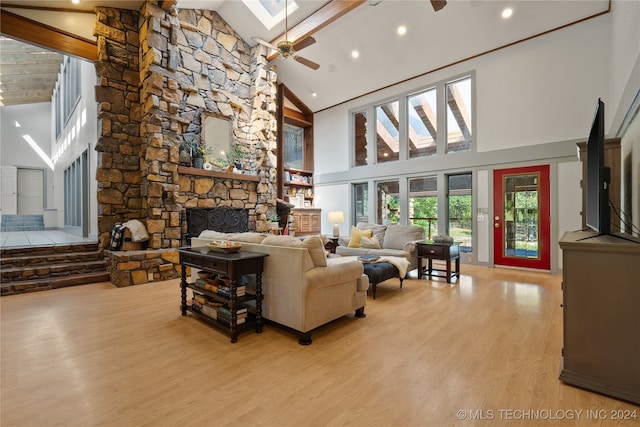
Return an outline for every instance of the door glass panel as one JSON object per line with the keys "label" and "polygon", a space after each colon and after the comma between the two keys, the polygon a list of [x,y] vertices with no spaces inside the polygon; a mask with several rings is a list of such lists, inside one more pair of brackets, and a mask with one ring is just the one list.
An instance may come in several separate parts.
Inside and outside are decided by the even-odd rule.
{"label": "door glass panel", "polygon": [[378,163],[391,161],[399,159],[399,101],[395,100],[382,105],[376,106],[376,158]]}
{"label": "door glass panel", "polygon": [[437,215],[438,210],[437,177],[433,176],[429,177],[413,178],[409,180],[409,219],[411,225],[417,225],[423,227],[428,240],[431,240],[431,236],[437,233]]}
{"label": "door glass panel", "polygon": [[399,208],[398,204],[399,198],[399,180],[378,182],[376,186],[377,192],[377,223],[385,225],[394,224],[398,224],[399,220]]}
{"label": "door glass panel", "polygon": [[503,214],[504,222],[504,256],[523,258],[539,258],[539,190],[538,186],[540,181],[538,173],[532,174],[504,176],[504,210]]}
{"label": "door glass panel", "polygon": [[359,222],[369,222],[368,217],[368,183],[359,183],[357,184],[353,184],[354,198],[354,213],[355,217],[354,220],[356,225]]}
{"label": "door glass panel", "polygon": [[464,252],[470,252],[472,248],[472,175],[470,174],[460,174],[448,176],[448,233],[456,242],[460,242],[460,250]]}

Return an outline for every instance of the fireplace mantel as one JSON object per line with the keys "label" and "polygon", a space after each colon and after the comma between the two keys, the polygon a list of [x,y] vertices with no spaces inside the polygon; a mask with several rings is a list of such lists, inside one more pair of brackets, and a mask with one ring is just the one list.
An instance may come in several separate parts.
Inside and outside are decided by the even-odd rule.
{"label": "fireplace mantel", "polygon": [[242,181],[259,182],[260,180],[259,176],[255,175],[250,175],[224,172],[208,170],[190,167],[182,166],[178,166],[178,173],[183,174],[210,177],[224,179],[230,179]]}

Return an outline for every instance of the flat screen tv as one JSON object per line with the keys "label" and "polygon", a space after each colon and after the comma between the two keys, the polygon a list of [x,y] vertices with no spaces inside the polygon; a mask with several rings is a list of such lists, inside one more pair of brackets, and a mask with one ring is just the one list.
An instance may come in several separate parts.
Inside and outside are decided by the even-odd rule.
{"label": "flat screen tv", "polygon": [[604,166],[604,103],[598,98],[594,117],[587,143],[587,153],[586,164],[587,168],[586,181],[586,225],[599,233],[603,235],[610,234],[610,221],[609,198],[608,190],[610,178],[610,169]]}

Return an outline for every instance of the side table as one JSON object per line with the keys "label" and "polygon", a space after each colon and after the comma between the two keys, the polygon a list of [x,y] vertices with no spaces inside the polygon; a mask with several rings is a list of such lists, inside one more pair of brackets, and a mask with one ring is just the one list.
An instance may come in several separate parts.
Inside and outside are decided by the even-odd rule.
{"label": "side table", "polygon": [[[423,260],[427,259],[427,264],[426,273],[430,281],[432,276],[439,277],[446,277],[447,283],[451,283],[452,278],[459,277],[460,265],[460,256],[459,243],[437,243],[428,241],[417,243],[418,261],[418,270],[419,278],[424,277],[423,266]],[[436,269],[433,268],[433,260],[441,260],[446,262],[446,270]],[[453,260],[455,263],[455,270],[452,269],[451,264]],[[444,272],[444,276],[433,273],[435,272]]]}

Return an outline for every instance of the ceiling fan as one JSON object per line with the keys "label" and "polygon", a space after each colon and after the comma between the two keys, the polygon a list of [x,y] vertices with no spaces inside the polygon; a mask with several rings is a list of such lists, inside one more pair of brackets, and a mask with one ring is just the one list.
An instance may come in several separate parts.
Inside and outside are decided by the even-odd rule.
{"label": "ceiling fan", "polygon": [[[444,0],[430,0],[430,2],[434,10],[434,11],[438,11],[445,7],[448,1]],[[383,1],[381,0],[369,0],[369,5],[371,6],[375,6]]]}
{"label": "ceiling fan", "polygon": [[254,37],[253,40],[269,48],[277,51],[279,55],[286,59],[290,58],[314,70],[318,69],[320,65],[306,58],[297,55],[297,52],[315,43],[316,41],[313,37],[309,36],[295,43],[288,40],[288,18],[287,1],[285,0],[285,35],[284,40],[279,42],[276,46],[259,38]]}

